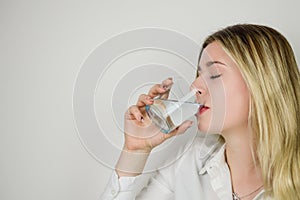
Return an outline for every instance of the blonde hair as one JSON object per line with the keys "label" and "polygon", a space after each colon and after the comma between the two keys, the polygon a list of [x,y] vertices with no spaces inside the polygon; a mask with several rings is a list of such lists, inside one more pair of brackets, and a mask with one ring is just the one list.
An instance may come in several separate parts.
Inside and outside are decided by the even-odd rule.
{"label": "blonde hair", "polygon": [[202,49],[214,41],[218,41],[237,64],[241,72],[248,87],[251,97],[250,121],[255,140],[254,150],[261,168],[264,182],[265,195],[277,199],[300,199],[300,104],[300,79],[299,70],[291,47],[285,37],[275,30],[267,26],[248,24],[238,24],[221,30],[208,37],[203,44]]}

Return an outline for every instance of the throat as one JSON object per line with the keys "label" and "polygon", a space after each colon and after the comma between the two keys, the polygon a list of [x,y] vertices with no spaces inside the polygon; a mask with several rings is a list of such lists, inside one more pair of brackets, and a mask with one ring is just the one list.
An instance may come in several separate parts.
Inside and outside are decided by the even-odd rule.
{"label": "throat", "polygon": [[232,152],[232,149],[227,149],[226,147],[225,154],[225,159],[230,171],[232,190],[232,198],[235,200],[244,200],[251,199],[256,196],[263,187],[263,182],[260,168],[258,163],[251,152],[250,147],[248,150],[242,149],[238,152],[237,150]]}

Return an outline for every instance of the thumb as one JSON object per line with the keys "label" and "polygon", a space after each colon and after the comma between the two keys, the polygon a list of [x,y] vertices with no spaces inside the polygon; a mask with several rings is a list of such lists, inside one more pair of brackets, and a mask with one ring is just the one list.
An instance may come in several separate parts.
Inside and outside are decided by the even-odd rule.
{"label": "thumb", "polygon": [[179,126],[174,130],[169,133],[168,135],[172,136],[181,134],[183,133],[189,128],[193,125],[193,121],[188,120],[186,121],[185,121]]}

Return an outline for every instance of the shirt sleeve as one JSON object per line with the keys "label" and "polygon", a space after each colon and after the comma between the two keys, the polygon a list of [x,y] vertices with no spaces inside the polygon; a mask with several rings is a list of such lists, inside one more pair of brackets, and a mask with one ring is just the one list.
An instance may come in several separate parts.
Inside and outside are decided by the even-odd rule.
{"label": "shirt sleeve", "polygon": [[122,177],[118,178],[116,171],[113,171],[109,182],[107,185],[105,190],[102,195],[100,199],[103,200],[110,200],[114,199],[115,200],[130,200],[135,199],[135,198],[140,192],[148,183],[151,176],[151,174],[142,174],[138,176],[134,177]]}
{"label": "shirt sleeve", "polygon": [[134,177],[120,177],[119,179],[115,171],[114,171],[106,188],[104,192],[100,198],[102,200],[134,200],[132,199],[141,200],[154,200],[152,199],[168,200],[173,197],[173,193],[170,188],[168,188],[167,184],[163,182],[163,178],[160,173],[144,174]]}

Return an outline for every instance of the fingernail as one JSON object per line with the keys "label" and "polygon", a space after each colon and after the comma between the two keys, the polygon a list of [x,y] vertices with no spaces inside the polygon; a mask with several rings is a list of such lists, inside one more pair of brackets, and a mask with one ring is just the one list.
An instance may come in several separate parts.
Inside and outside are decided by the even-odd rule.
{"label": "fingernail", "polygon": [[172,79],[173,80],[170,76],[169,78],[165,79],[161,84],[161,88],[163,88],[165,90],[169,90],[171,87],[173,83]]}
{"label": "fingernail", "polygon": [[170,88],[170,85],[163,84],[161,85],[162,89],[167,90],[171,89]]}
{"label": "fingernail", "polygon": [[165,91],[166,90],[168,89],[168,86],[163,84],[162,87]]}

